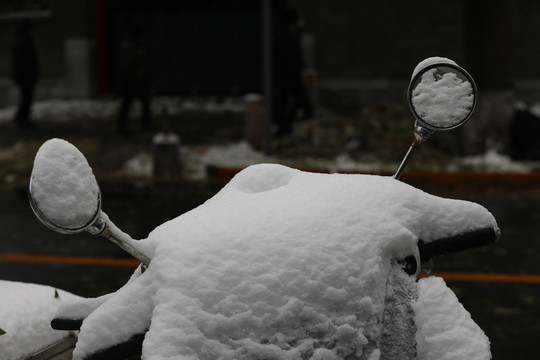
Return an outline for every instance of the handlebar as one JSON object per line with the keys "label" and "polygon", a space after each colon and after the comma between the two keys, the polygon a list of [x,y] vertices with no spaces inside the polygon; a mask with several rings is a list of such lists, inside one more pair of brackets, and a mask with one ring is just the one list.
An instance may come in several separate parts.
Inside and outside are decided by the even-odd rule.
{"label": "handlebar", "polygon": [[52,329],[59,330],[76,331],[80,330],[80,328],[84,319],[71,319],[53,318],[50,324]]}
{"label": "handlebar", "polygon": [[471,231],[446,238],[438,239],[427,243],[420,239],[418,244],[421,262],[428,261],[433,257],[483,246],[491,244],[497,241],[500,236],[500,230],[497,226],[493,228],[489,227]]}
{"label": "handlebar", "polygon": [[[139,333],[132,336],[127,340],[120,343],[101,350],[84,358],[84,360],[98,360],[121,359],[131,358],[132,355],[139,354],[142,350],[142,346],[146,331]],[[76,331],[80,330],[82,323],[84,319],[70,319],[54,318],[51,322],[51,327],[56,330],[63,330]]]}

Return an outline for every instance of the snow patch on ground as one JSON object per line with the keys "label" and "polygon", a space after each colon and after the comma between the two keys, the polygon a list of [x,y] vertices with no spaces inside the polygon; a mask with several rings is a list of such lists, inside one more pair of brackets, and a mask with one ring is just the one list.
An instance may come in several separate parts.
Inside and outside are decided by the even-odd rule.
{"label": "snow patch on ground", "polygon": [[[35,102],[32,107],[32,119],[38,122],[42,120],[62,122],[80,118],[105,118],[116,117],[120,104],[120,99],[49,99]],[[154,97],[152,100],[152,113],[157,116],[160,115],[176,115],[188,111],[201,111],[212,113],[230,111],[235,112],[239,112],[243,111],[244,104],[241,100],[234,98],[227,98],[222,101],[218,101],[212,98],[201,100],[185,99],[178,97]],[[0,110],[0,123],[12,122],[16,111],[16,106],[7,107]],[[142,110],[136,101],[133,111],[134,116],[140,116]]]}
{"label": "snow patch on ground", "polygon": [[[242,142],[211,146],[185,146],[180,149],[184,168],[184,176],[189,179],[198,180],[207,178],[207,167],[212,166],[236,169],[243,169],[251,165],[262,163],[276,163],[299,168],[317,169],[322,172],[335,173],[341,172],[346,173],[350,172],[357,173],[393,173],[397,168],[398,164],[385,164],[378,162],[356,162],[346,154],[337,155],[333,161],[314,158],[304,158],[300,160],[286,159],[266,155],[262,152],[255,150],[246,142]],[[454,172],[463,170],[496,173],[529,173],[540,168],[540,162],[532,162],[514,161],[508,156],[499,153],[492,149],[483,154],[466,157],[447,164],[443,171]],[[131,176],[152,177],[153,161],[153,155],[148,152],[142,152],[125,162],[122,172]]]}
{"label": "snow patch on ground", "polygon": [[540,166],[540,162],[521,162],[513,161],[509,156],[498,153],[498,151],[494,149],[489,149],[483,154],[465,157],[460,160],[460,165],[463,167],[480,171],[499,173],[511,172],[518,173],[528,173],[532,171],[532,169],[538,169]]}

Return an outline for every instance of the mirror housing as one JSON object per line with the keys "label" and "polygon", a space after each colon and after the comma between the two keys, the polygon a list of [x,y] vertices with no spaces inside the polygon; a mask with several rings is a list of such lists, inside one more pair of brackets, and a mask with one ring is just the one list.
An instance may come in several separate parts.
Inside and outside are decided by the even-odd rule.
{"label": "mirror housing", "polygon": [[445,131],[459,127],[469,120],[473,113],[477,102],[477,87],[470,74],[450,59],[435,57],[422,61],[415,69],[408,88],[407,95],[409,107],[415,119],[414,133],[417,141],[421,142],[428,138],[434,131]]}
{"label": "mirror housing", "polygon": [[64,140],[58,139],[51,139],[44,143],[37,153],[28,189],[30,206],[37,217],[45,226],[57,232],[65,234],[74,234],[86,231],[94,235],[104,236],[142,262],[146,266],[150,263],[151,259],[148,253],[134,240],[115,226],[101,209],[101,194],[99,186],[85,157],[76,147]]}

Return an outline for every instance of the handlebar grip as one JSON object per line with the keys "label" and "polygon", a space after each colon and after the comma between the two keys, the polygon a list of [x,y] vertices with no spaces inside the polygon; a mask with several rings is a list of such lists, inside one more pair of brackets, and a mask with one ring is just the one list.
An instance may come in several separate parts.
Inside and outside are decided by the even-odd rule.
{"label": "handlebar grip", "polygon": [[129,339],[119,344],[117,344],[87,356],[82,359],[85,360],[99,360],[122,359],[133,359],[136,354],[138,359],[142,351],[143,343],[145,337],[146,331],[145,332],[132,335]]}
{"label": "handlebar grip", "polygon": [[52,329],[59,330],[64,330],[73,331],[80,330],[81,324],[82,326],[83,319],[71,319],[53,318],[50,324]]}
{"label": "handlebar grip", "polygon": [[490,228],[484,228],[456,235],[451,237],[439,239],[433,241],[427,242],[419,240],[418,248],[419,246],[420,259],[422,262],[427,261],[433,257],[483,246],[491,244],[497,241],[500,235],[500,231],[498,227]]}

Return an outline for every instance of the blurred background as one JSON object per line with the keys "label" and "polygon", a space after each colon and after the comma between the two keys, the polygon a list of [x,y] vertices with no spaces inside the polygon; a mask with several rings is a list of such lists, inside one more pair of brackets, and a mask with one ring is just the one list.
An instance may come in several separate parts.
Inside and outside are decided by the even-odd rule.
{"label": "blurred background", "polygon": [[540,334],[540,282],[538,233],[540,193],[540,3],[533,1],[425,0],[421,1],[239,0],[132,1],[122,0],[3,0],[0,5],[0,279],[48,284],[85,296],[98,296],[118,289],[129,278],[135,264],[120,261],[128,256],[105,240],[85,234],[70,237],[50,232],[34,217],[28,205],[26,191],[36,151],[45,140],[57,136],[72,142],[86,155],[101,186],[104,210],[119,227],[136,238],[144,238],[158,225],[196,207],[217,192],[236,172],[253,163],[277,162],[309,171],[393,174],[411,142],[414,119],[408,110],[406,91],[413,70],[420,61],[430,56],[450,57],[475,78],[479,89],[478,106],[472,119],[459,130],[436,134],[414,154],[401,180],[436,195],[476,201],[488,208],[497,217],[503,236],[494,246],[438,259],[434,266],[491,339],[494,359],[532,358],[536,351],[535,340]]}

